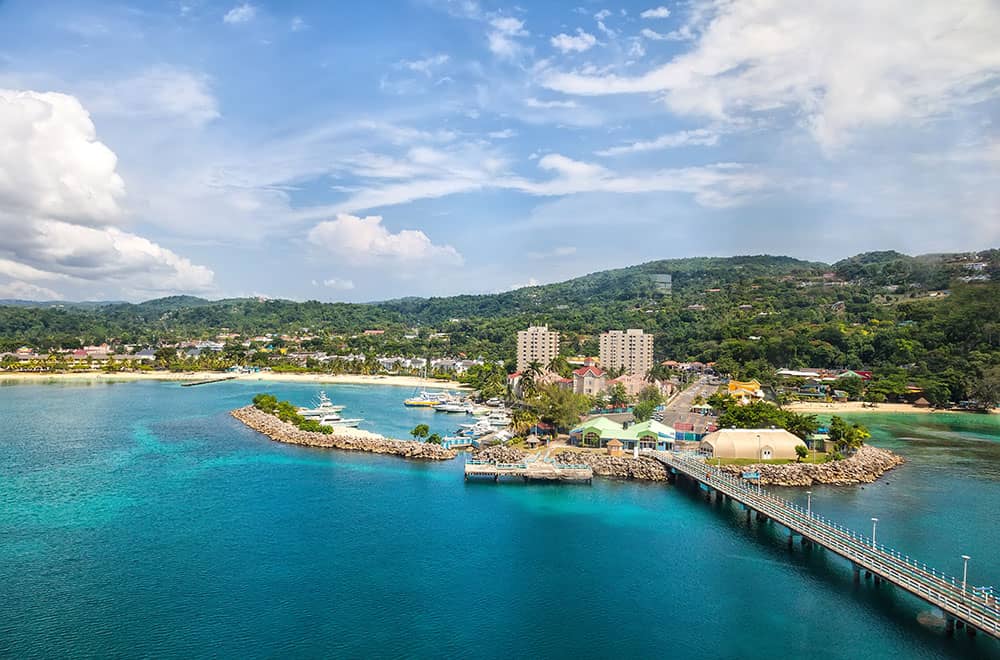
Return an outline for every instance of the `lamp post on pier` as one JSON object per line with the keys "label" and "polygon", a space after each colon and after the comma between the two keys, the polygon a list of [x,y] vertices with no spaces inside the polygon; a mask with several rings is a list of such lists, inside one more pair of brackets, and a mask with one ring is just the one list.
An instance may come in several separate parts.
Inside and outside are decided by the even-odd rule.
{"label": "lamp post on pier", "polygon": [[806,491],[807,497],[807,516],[811,518],[811,497],[812,491]]}
{"label": "lamp post on pier", "polygon": [[872,546],[874,550],[876,547],[876,529],[877,523],[879,519],[876,517],[872,517],[871,520],[873,522],[872,533]]}
{"label": "lamp post on pier", "polygon": [[963,573],[962,588],[963,597],[966,593],[967,575],[968,563],[971,556],[965,555],[960,556],[964,561]]}

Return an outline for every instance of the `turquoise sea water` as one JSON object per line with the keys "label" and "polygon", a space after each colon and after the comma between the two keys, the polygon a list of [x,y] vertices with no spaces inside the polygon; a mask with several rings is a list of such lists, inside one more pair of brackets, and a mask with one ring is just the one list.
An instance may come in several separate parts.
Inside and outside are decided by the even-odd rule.
{"label": "turquoise sea water", "polygon": [[[184,389],[171,383],[0,385],[0,656],[303,657],[333,656],[488,657],[875,658],[1000,657],[1000,645],[984,637],[946,639],[928,607],[892,588],[852,583],[849,565],[830,554],[787,549],[781,528],[748,524],[739,510],[708,503],[696,492],[664,485],[597,481],[591,486],[466,484],[460,461],[435,463],[287,446],[265,440],[226,415],[263,388],[304,405],[319,391],[316,385],[230,383]],[[865,415],[875,443],[901,452],[910,462],[872,486],[812,489],[814,510],[864,530],[879,516],[879,539],[960,576],[962,553],[971,554],[970,583],[1000,585],[1000,422],[997,417]],[[347,414],[369,418],[373,429],[398,437],[422,421],[447,434],[459,420],[400,406],[409,390],[387,386],[329,386],[331,399],[348,405]],[[803,501],[803,491],[786,492]]]}

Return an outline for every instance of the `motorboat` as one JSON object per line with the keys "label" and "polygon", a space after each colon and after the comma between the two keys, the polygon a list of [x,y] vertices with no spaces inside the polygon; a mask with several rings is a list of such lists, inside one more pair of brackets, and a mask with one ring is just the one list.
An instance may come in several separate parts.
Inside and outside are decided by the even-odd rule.
{"label": "motorboat", "polygon": [[449,397],[445,395],[423,391],[416,396],[404,400],[404,405],[408,407],[434,407],[448,402]]}
{"label": "motorboat", "polygon": [[299,407],[298,414],[306,419],[317,420],[326,415],[338,413],[342,411],[345,407],[344,405],[334,405],[323,390],[318,394],[318,402],[314,408]]}
{"label": "motorboat", "polygon": [[324,416],[317,421],[322,425],[334,427],[357,427],[365,419],[359,418],[344,418],[335,413]]}
{"label": "motorboat", "polygon": [[458,434],[460,436],[477,438],[494,432],[495,430],[491,424],[482,419],[472,424],[467,424],[461,425]]}
{"label": "motorboat", "polygon": [[505,428],[511,424],[511,419],[505,411],[497,410],[490,413],[481,419],[492,426],[496,427]]}
{"label": "motorboat", "polygon": [[474,411],[473,406],[467,402],[457,401],[459,402],[445,402],[434,406],[434,411],[449,413],[463,413],[471,415]]}
{"label": "motorboat", "polygon": [[497,397],[493,397],[488,399],[484,402],[486,406],[494,407],[498,407],[503,405],[503,401]]}

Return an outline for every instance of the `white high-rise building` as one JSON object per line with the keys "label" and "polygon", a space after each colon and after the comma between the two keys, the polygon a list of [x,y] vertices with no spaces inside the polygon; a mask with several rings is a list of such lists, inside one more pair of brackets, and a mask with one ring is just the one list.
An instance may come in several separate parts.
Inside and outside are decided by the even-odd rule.
{"label": "white high-rise building", "polygon": [[559,353],[559,331],[549,331],[547,326],[531,326],[526,330],[518,331],[517,336],[517,370],[522,371],[532,362],[538,361],[545,369]]}
{"label": "white high-rise building", "polygon": [[629,329],[625,331],[614,330],[601,334],[599,341],[599,356],[602,367],[607,370],[614,371],[623,366],[626,374],[635,374],[644,376],[653,366],[653,349],[654,337],[640,329]]}

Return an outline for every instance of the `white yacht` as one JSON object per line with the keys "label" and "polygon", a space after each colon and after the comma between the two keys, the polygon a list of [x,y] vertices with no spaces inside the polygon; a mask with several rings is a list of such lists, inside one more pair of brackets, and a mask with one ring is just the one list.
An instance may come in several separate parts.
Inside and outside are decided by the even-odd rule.
{"label": "white yacht", "polygon": [[453,401],[438,404],[434,406],[434,411],[449,413],[458,413],[473,414],[474,408],[470,403],[462,401]]}
{"label": "white yacht", "polygon": [[457,435],[468,437],[472,437],[477,438],[488,434],[494,432],[494,427],[486,421],[482,419],[472,424],[465,424],[461,425]]}
{"label": "white yacht", "polygon": [[324,416],[317,420],[320,424],[335,427],[356,427],[364,420],[361,418],[342,418],[339,414],[333,413]]}
{"label": "white yacht", "polygon": [[346,407],[343,405],[336,405],[331,402],[324,391],[320,391],[316,407],[312,408],[300,407],[297,413],[306,419],[317,420],[327,415],[334,414],[341,412]]}
{"label": "white yacht", "polygon": [[483,418],[482,420],[495,427],[505,428],[511,424],[511,418],[507,415],[506,411],[500,410],[495,410]]}

